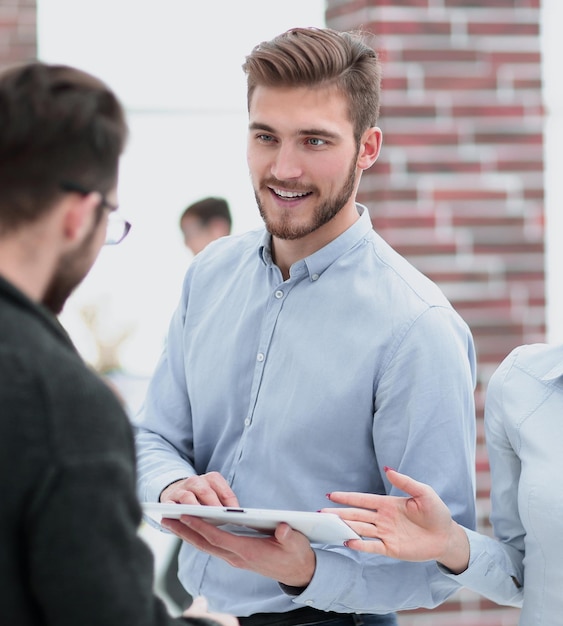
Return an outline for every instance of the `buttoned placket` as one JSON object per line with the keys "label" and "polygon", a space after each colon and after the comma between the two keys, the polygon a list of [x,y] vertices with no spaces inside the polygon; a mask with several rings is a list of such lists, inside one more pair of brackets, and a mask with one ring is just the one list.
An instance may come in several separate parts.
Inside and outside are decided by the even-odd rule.
{"label": "buttoned placket", "polygon": [[[254,418],[254,413],[261,387],[264,369],[267,365],[269,350],[275,330],[278,319],[282,312],[283,306],[291,291],[298,283],[307,278],[307,267],[302,260],[291,267],[290,278],[284,281],[278,267],[272,264],[267,269],[269,281],[271,285],[271,292],[264,315],[255,362],[248,412],[244,420],[244,429],[234,458],[234,462],[228,477],[229,484],[232,484],[238,463],[244,451],[245,446]],[[310,280],[319,279],[317,275]]]}

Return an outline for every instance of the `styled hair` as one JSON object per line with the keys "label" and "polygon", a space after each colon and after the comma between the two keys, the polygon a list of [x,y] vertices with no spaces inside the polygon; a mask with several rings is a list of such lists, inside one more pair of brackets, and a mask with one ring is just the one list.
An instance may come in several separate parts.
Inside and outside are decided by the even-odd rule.
{"label": "styled hair", "polygon": [[376,125],[379,113],[381,69],[376,51],[364,42],[367,35],[359,32],[341,32],[326,28],[293,28],[269,41],[260,43],[246,58],[243,68],[247,76],[247,104],[249,109],[254,90],[258,85],[268,87],[334,86],[348,99],[350,120],[353,124],[355,137],[357,142],[365,130]]}
{"label": "styled hair", "polygon": [[227,201],[225,199],[216,197],[207,197],[196,202],[188,206],[181,215],[180,222],[187,216],[195,216],[204,226],[208,225],[211,220],[218,218],[225,220],[227,222],[230,230],[232,223],[232,219]]}
{"label": "styled hair", "polygon": [[15,229],[27,222],[31,222],[48,212],[63,192],[61,185],[66,182],[78,185],[85,189],[107,193],[117,184],[119,158],[123,151],[128,133],[124,111],[116,96],[102,81],[83,71],[71,67],[34,62],[5,70],[0,75],[0,233]]}

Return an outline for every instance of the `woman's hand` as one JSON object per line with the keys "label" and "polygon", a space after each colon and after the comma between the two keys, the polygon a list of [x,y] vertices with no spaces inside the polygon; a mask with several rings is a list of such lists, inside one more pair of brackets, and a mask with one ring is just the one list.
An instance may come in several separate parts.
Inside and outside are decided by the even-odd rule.
{"label": "woman's hand", "polygon": [[394,486],[408,494],[411,497],[401,497],[349,492],[334,492],[328,495],[330,501],[353,507],[344,509],[326,508],[323,512],[337,514],[362,537],[369,539],[356,539],[347,541],[346,545],[352,549],[379,554],[402,560],[413,561],[436,560],[456,574],[467,569],[469,558],[469,542],[463,529],[452,519],[448,508],[432,488],[392,469],[386,468],[387,477]]}

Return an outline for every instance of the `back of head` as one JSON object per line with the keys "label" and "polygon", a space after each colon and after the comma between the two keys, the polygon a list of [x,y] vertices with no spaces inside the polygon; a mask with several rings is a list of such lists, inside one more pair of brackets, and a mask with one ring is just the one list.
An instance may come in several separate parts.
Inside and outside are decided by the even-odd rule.
{"label": "back of head", "polygon": [[274,87],[309,87],[334,85],[348,98],[350,119],[353,124],[356,141],[360,138],[363,132],[376,124],[379,112],[381,70],[376,52],[363,41],[367,35],[317,28],[295,28],[255,47],[242,66],[247,75],[248,103],[249,108],[254,90],[257,86]]}
{"label": "back of head", "polygon": [[99,79],[78,69],[35,62],[21,66],[14,67],[0,74],[0,235],[40,218],[62,194],[61,183],[70,181],[87,189],[106,193],[116,184],[119,158],[123,151],[127,135],[127,128],[124,111],[113,92]]}
{"label": "back of head", "polygon": [[188,206],[182,214],[180,224],[186,216],[192,216],[198,220],[204,226],[210,223],[213,219],[217,218],[222,219],[227,222],[230,230],[232,224],[232,220],[228,204],[225,199],[216,197],[208,197],[195,202]]}

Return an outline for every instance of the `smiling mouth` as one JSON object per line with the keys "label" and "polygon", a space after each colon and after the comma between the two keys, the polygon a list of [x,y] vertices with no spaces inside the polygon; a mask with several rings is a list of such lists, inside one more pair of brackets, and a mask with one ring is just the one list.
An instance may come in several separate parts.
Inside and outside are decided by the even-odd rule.
{"label": "smiling mouth", "polygon": [[271,190],[278,198],[286,200],[291,200],[303,198],[309,196],[313,192],[307,192],[291,191],[274,188],[270,187]]}

